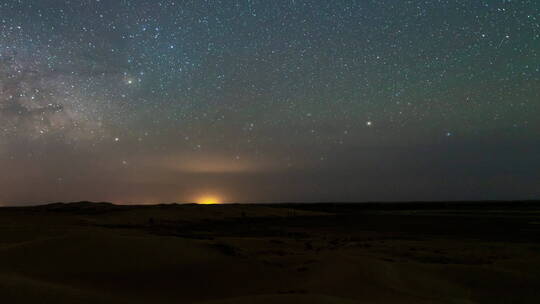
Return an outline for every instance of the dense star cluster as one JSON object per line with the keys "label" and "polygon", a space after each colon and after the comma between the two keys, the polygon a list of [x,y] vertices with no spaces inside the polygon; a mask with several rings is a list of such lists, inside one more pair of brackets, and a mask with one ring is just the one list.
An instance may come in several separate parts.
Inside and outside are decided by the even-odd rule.
{"label": "dense star cluster", "polygon": [[527,199],[540,197],[540,2],[533,0],[507,0],[487,1],[451,0],[428,1],[360,0],[319,1],[305,0],[208,0],[202,1],[106,0],[9,0],[0,2],[0,169],[0,203],[20,204],[33,202],[69,200],[111,200],[117,202],[141,202],[192,201],[203,195],[219,196],[228,201],[326,201],[484,199]]}

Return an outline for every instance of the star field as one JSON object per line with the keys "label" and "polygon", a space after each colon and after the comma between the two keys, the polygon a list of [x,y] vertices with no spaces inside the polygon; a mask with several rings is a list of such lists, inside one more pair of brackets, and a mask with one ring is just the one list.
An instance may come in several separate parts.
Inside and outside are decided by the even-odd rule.
{"label": "star field", "polygon": [[0,203],[19,204],[49,201],[99,200],[152,203],[171,201],[193,201],[202,195],[216,195],[227,201],[333,201],[496,199],[530,199],[539,197],[540,167],[540,2],[531,0],[462,1],[358,1],[258,0],[212,1],[88,0],[82,1],[16,0],[0,2],[0,167],[5,172],[0,178]]}

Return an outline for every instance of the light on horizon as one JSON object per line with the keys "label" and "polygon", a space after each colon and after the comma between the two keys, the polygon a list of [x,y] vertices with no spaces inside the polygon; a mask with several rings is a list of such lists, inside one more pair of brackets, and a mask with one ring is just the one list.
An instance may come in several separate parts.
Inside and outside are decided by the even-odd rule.
{"label": "light on horizon", "polygon": [[198,199],[197,204],[204,205],[213,205],[222,204],[223,202],[218,197],[214,196],[206,196],[204,197],[200,197],[202,198]]}

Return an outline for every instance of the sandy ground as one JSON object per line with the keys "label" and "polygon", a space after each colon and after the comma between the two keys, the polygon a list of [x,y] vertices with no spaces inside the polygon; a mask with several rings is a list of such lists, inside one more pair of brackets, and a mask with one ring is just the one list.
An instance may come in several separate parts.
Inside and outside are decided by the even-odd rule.
{"label": "sandy ground", "polygon": [[240,205],[201,206],[194,205],[118,206],[103,204],[78,203],[26,208],[0,208],[0,299],[2,303],[206,303],[210,304],[241,303],[540,303],[540,207],[533,204],[514,207],[491,205],[483,207],[405,208],[358,208],[347,205],[286,205],[282,206]]}

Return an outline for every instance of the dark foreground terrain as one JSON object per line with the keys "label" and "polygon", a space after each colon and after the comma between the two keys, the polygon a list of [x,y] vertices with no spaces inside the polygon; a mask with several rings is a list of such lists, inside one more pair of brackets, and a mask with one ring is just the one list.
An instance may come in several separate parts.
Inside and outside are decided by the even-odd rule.
{"label": "dark foreground terrain", "polygon": [[509,203],[399,204],[225,205],[206,206],[192,205],[119,206],[103,203],[56,204],[36,207],[0,209],[0,303],[304,303],[540,303],[540,204],[532,202]]}

